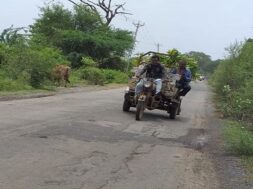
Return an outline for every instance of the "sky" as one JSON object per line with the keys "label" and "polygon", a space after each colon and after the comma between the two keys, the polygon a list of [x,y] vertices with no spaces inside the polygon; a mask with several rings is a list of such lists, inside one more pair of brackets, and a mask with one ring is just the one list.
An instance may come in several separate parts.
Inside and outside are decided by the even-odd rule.
{"label": "sky", "polygon": [[[112,22],[113,27],[135,31],[135,26],[132,24],[139,21],[146,24],[139,29],[134,53],[145,52],[152,50],[157,51],[157,44],[160,44],[160,52],[165,52],[170,49],[175,48],[182,52],[196,51],[203,52],[211,56],[213,60],[222,58],[226,55],[224,49],[236,41],[242,41],[249,37],[253,37],[253,0],[162,0],[111,0],[116,3],[126,2],[125,8],[129,12],[133,14],[127,17],[119,16]],[[49,2],[50,0],[9,0],[1,3],[0,12],[0,31],[11,26],[18,27],[31,25],[39,15],[39,7],[43,6],[45,2]],[[71,8],[73,5],[66,0],[60,0],[66,7]]]}

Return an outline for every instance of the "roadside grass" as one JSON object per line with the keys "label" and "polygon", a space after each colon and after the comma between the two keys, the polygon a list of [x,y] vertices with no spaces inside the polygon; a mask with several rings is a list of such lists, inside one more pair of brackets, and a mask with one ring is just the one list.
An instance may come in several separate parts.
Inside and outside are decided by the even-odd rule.
{"label": "roadside grass", "polygon": [[14,91],[15,90],[7,91],[0,91],[0,97],[13,96],[22,96],[27,95],[42,94],[40,93],[46,94],[50,94],[54,92],[55,92],[55,88],[51,88],[47,87],[49,88],[39,89],[26,89]]}
{"label": "roadside grass", "polygon": [[243,124],[239,122],[233,121],[226,121],[225,124],[226,125],[223,131],[223,134],[225,141],[226,148],[236,155],[245,156],[253,156],[253,134],[246,125]]}
{"label": "roadside grass", "polygon": [[[53,81],[44,82],[44,85],[37,89],[34,88],[26,82],[22,80],[13,80],[2,77],[0,77],[0,97],[5,97],[12,96],[17,97],[30,95],[45,94],[45,95],[54,93],[61,89],[62,87],[58,88],[56,83],[51,82]],[[126,74],[118,71],[110,70],[104,70],[100,72],[104,74],[105,74],[105,78],[104,85],[105,86],[101,88],[108,89],[122,87],[127,85],[128,78]],[[90,82],[82,78],[82,70],[73,70],[70,76],[69,81],[70,79],[70,84],[67,84],[67,88],[80,87],[97,86],[93,84],[88,83]]]}
{"label": "roadside grass", "polygon": [[242,161],[245,167],[247,167],[248,170],[251,174],[252,175],[250,179],[253,180],[253,156],[242,156]]}
{"label": "roadside grass", "polygon": [[88,82],[86,80],[80,79],[81,77],[81,71],[79,70],[73,70],[72,72],[71,70],[70,79],[69,77],[70,82],[70,86],[73,87],[80,86],[84,86],[88,85]]}
{"label": "roadside grass", "polygon": [[41,89],[36,89],[31,86],[25,82],[19,80],[1,79],[0,80],[0,96],[19,96],[31,94],[40,93],[49,93],[53,91],[55,91],[55,87],[51,85],[47,85],[40,88]]}
{"label": "roadside grass", "polygon": [[223,130],[223,133],[225,144],[226,149],[234,154],[240,157],[243,164],[247,169],[250,173],[249,178],[252,182],[253,178],[253,132],[245,125],[239,122],[233,121],[225,121],[225,126]]}
{"label": "roadside grass", "polygon": [[71,73],[70,78],[71,86],[75,86],[92,85],[99,85],[101,86],[111,84],[127,84],[129,79],[128,74],[125,73],[120,71],[109,69],[101,69],[94,67],[89,67],[85,68],[81,68],[77,70],[73,70]]}
{"label": "roadside grass", "polygon": [[32,88],[32,87],[25,83],[21,81],[17,80],[13,80],[5,78],[0,78],[0,91],[14,91],[27,90],[31,90]]}

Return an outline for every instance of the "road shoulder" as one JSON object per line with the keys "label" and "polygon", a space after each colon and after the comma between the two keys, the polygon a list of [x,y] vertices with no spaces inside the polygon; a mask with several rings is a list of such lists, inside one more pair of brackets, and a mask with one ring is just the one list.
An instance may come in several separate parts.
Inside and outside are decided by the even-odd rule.
{"label": "road shoulder", "polygon": [[80,92],[86,92],[103,90],[107,90],[112,89],[121,88],[127,85],[128,84],[107,84],[109,85],[100,86],[96,85],[96,86],[91,85],[74,87],[64,88],[56,88],[56,90],[49,91],[45,90],[24,91],[16,92],[9,92],[1,94],[0,95],[0,101],[23,100],[22,99],[42,98],[45,97],[54,96],[58,94],[66,94]]}
{"label": "road shoulder", "polygon": [[[221,189],[253,189],[253,182],[250,178],[249,173],[243,165],[241,159],[228,152],[225,148],[224,140],[223,139],[222,132],[224,125],[223,120],[219,119],[216,111],[212,103],[208,105],[209,112],[209,116],[207,121],[208,123],[208,127],[210,138],[209,143],[204,150],[209,155],[211,160],[213,161],[221,187]],[[211,103],[211,99],[209,100]]]}

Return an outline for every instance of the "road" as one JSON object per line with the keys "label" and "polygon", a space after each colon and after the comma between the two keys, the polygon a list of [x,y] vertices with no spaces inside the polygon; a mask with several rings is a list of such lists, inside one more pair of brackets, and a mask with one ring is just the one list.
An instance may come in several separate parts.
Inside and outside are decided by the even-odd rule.
{"label": "road", "polygon": [[203,149],[209,140],[208,132],[210,119],[210,109],[211,105],[207,85],[203,82],[192,83],[192,91],[183,100],[181,115],[174,120],[170,120],[168,114],[162,111],[146,111],[142,121],[135,121],[135,111],[134,107],[129,113],[122,112],[122,104],[124,89],[118,89],[95,91],[81,91],[42,98],[7,101],[0,101],[0,189],[7,189],[204,189],[213,189],[220,188],[214,165]]}

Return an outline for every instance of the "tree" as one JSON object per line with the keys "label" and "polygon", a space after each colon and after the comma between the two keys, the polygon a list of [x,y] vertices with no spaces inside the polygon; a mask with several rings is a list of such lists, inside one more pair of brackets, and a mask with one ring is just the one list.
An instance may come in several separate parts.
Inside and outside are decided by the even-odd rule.
{"label": "tree", "polygon": [[95,11],[88,6],[84,5],[79,5],[74,7],[73,12],[66,9],[60,4],[55,4],[41,9],[41,16],[36,21],[31,30],[33,35],[32,39],[37,42],[50,45],[61,49],[66,56],[71,60],[72,66],[77,68],[82,66],[81,57],[89,56],[99,63],[103,63],[105,60],[114,56],[123,56],[125,52],[133,48],[134,39],[132,33],[126,30],[117,29],[109,27],[103,22],[101,16]]}
{"label": "tree", "polygon": [[75,29],[78,30],[85,32],[90,32],[94,30],[95,29],[104,27],[104,24],[102,19],[100,15],[95,11],[94,11],[88,7],[83,5],[78,5],[80,6],[74,6],[74,12],[72,13],[73,17],[74,25]]}
{"label": "tree", "polygon": [[21,33],[21,32],[26,33],[27,33],[27,31],[25,27],[14,28],[12,25],[11,27],[4,29],[0,35],[0,43],[2,43],[6,45],[11,45],[15,44],[18,40],[24,41],[26,37],[26,35]]}
{"label": "tree", "polygon": [[210,56],[202,52],[190,51],[192,52],[187,53],[187,54],[195,59],[196,59],[197,62],[201,73],[204,74],[208,75],[212,74],[217,67],[220,61],[221,60],[217,60],[213,61]]}
{"label": "tree", "polygon": [[31,26],[31,33],[37,37],[43,35],[41,36],[46,37],[47,42],[53,43],[56,40],[54,40],[60,30],[68,30],[73,29],[75,28],[71,11],[68,10],[63,7],[63,5],[59,4],[54,4],[51,6],[46,6],[41,8],[40,11],[40,18],[36,19],[35,23]]}
{"label": "tree", "polygon": [[169,56],[162,57],[162,59],[161,59],[167,67],[172,68],[172,67],[176,67],[178,66],[177,63],[181,60],[183,60],[187,62],[187,66],[191,71],[193,78],[195,78],[197,77],[198,67],[197,61],[192,57],[186,54],[184,54],[180,53],[177,49],[172,49],[167,52],[167,53]]}
{"label": "tree", "polygon": [[[89,7],[94,11],[98,13],[99,12],[98,9],[104,12],[105,16],[104,16],[106,20],[106,25],[109,26],[113,19],[118,15],[131,15],[131,13],[125,12],[125,10],[124,5],[127,3],[116,4],[112,5],[112,0],[108,0],[107,2],[104,0],[97,0],[97,2],[96,2],[89,0],[80,0],[80,2]],[[80,5],[76,3],[76,2],[72,0],[67,0],[70,2],[76,5],[76,6],[80,6]]]}

